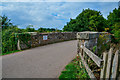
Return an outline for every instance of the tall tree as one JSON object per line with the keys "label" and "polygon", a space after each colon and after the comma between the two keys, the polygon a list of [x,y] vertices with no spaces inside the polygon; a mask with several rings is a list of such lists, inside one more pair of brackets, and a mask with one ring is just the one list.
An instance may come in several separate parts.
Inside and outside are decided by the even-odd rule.
{"label": "tall tree", "polygon": [[116,27],[114,25],[118,23],[120,23],[120,8],[116,9],[116,7],[112,12],[111,11],[107,17],[108,18],[107,22],[108,20],[108,25],[110,29],[111,34],[113,31],[112,30]]}
{"label": "tall tree", "polygon": [[79,14],[76,18],[77,19],[70,19],[70,22],[66,23],[68,24],[64,26],[63,30],[66,31],[73,31],[71,32],[80,31],[104,31],[104,29],[106,26],[106,21],[100,12],[94,10],[88,9],[86,9],[82,11],[83,12]]}
{"label": "tall tree", "polygon": [[114,34],[115,37],[117,42],[120,42],[120,8],[116,9],[116,8],[111,12],[110,13],[107,18],[108,18],[107,22],[108,21],[109,30],[110,28],[109,32]]}
{"label": "tall tree", "polygon": [[23,31],[16,26],[17,25],[13,25],[10,21],[12,20],[8,19],[8,17],[4,15],[5,16],[0,16],[0,21],[2,29],[2,35],[1,33],[2,37],[2,53],[3,53],[15,50],[17,49],[16,44],[17,46],[17,42],[15,38],[15,33],[20,33]]}
{"label": "tall tree", "polygon": [[34,30],[33,25],[28,25],[25,30],[27,32],[35,32],[35,28]]}
{"label": "tall tree", "polygon": [[14,25],[10,22],[11,20],[12,19],[8,19],[8,17],[4,15],[5,16],[0,16],[0,19],[2,30],[6,30],[5,29],[17,27],[18,26]]}

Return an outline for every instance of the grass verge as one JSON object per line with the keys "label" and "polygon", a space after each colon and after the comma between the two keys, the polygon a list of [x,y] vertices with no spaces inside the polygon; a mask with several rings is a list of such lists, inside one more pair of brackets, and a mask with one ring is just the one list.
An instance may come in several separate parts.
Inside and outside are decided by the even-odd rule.
{"label": "grass verge", "polygon": [[14,50],[16,51],[11,51],[4,53],[0,54],[0,56],[11,54],[13,53],[23,51],[21,50]]}
{"label": "grass verge", "polygon": [[80,60],[80,58],[78,59],[77,57],[74,59],[66,66],[64,71],[62,71],[60,77],[59,75],[59,80],[74,80],[78,79],[77,80],[79,79],[82,80],[80,79],[84,80],[88,80],[89,78],[89,77],[85,69],[86,68],[80,68],[78,60]]}

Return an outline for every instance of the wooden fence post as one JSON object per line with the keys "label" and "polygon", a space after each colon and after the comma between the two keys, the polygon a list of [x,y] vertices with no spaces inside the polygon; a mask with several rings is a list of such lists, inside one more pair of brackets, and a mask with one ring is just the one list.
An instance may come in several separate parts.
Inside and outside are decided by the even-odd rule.
{"label": "wooden fence post", "polygon": [[[82,53],[83,59],[85,57],[84,50],[82,49],[81,55]],[[82,44],[80,45],[84,46],[84,42],[86,41],[82,40]]]}
{"label": "wooden fence post", "polygon": [[100,79],[101,79],[105,78],[106,68],[107,64],[108,54],[109,53],[105,52],[103,54],[103,59],[104,63],[103,61],[101,72],[100,75]]}
{"label": "wooden fence post", "polygon": [[17,46],[18,50],[21,50],[20,45],[20,40],[18,38]]}
{"label": "wooden fence post", "polygon": [[118,71],[119,73],[117,79],[118,80],[120,79],[120,50],[118,54],[118,60],[119,58],[118,63],[119,63],[118,67]]}
{"label": "wooden fence post", "polygon": [[113,48],[110,48],[109,52],[108,53],[107,67],[106,76],[105,78],[109,79],[110,78],[111,70],[112,58],[113,52]]}
{"label": "wooden fence post", "polygon": [[79,56],[80,48],[80,40],[78,38],[77,49],[77,55],[78,65],[79,65],[81,69],[82,65],[81,67],[81,61],[79,60],[80,54]]}
{"label": "wooden fence post", "polygon": [[118,54],[119,50],[117,50],[114,56],[112,67],[112,72],[111,77],[112,79],[116,79],[118,71],[118,63],[119,65],[118,60]]}

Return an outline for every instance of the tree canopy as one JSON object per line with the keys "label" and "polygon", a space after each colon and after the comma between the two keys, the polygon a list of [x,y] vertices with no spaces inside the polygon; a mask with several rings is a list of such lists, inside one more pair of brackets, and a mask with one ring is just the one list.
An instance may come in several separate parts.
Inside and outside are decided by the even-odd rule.
{"label": "tree canopy", "polygon": [[25,32],[35,32],[36,31],[33,26],[34,25],[28,25],[25,30]]}
{"label": "tree canopy", "polygon": [[109,32],[115,35],[113,36],[116,38],[117,42],[120,42],[120,8],[117,9],[115,8],[112,13],[111,11],[110,13],[107,18],[108,18],[107,23],[108,21]]}
{"label": "tree canopy", "polygon": [[104,31],[104,29],[106,26],[106,19],[104,19],[104,18],[101,13],[101,12],[89,9],[86,9],[82,11],[76,18],[77,19],[70,19],[70,22],[66,23],[68,24],[64,26],[63,30],[66,31],[70,31],[75,32],[78,31],[76,32],[85,31]]}
{"label": "tree canopy", "polygon": [[14,28],[18,26],[14,25],[10,22],[11,20],[12,19],[8,19],[8,17],[4,15],[5,16],[0,16],[0,20],[2,29],[3,30],[10,28]]}
{"label": "tree canopy", "polygon": [[115,8],[112,13],[111,11],[107,17],[108,18],[107,22],[108,20],[108,25],[110,29],[110,33],[114,28],[114,25],[118,23],[120,23],[120,8],[117,9]]}

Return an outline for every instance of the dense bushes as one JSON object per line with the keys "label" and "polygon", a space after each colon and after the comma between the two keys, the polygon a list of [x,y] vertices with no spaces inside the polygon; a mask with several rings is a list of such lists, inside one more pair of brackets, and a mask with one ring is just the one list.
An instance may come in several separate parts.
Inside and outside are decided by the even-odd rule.
{"label": "dense bushes", "polygon": [[115,39],[111,40],[116,43],[120,42],[120,8],[117,9],[115,8],[112,13],[111,11],[110,13],[107,18],[108,18],[107,22],[108,21],[109,32],[113,34],[114,34]]}
{"label": "dense bushes", "polygon": [[17,46],[16,48],[17,44],[17,40],[15,38],[15,33],[19,33],[23,31],[22,30],[16,27],[18,26],[14,25],[10,22],[11,20],[7,18],[9,17],[4,16],[0,16],[0,21],[2,24],[1,25],[2,31],[2,35],[1,33],[2,37],[2,53],[5,53],[11,51],[17,50]]}
{"label": "dense bushes", "polygon": [[113,35],[114,33],[115,40],[113,41],[112,39],[113,42],[118,43],[119,42],[120,44],[120,23],[115,23],[114,25],[114,29],[112,31]]}
{"label": "dense bushes", "polygon": [[17,33],[22,32],[17,28],[11,28],[13,29],[9,29],[2,31],[2,53],[5,53],[11,51],[17,50],[17,41],[15,37],[15,33]]}

